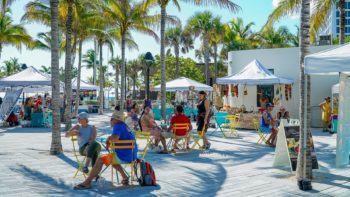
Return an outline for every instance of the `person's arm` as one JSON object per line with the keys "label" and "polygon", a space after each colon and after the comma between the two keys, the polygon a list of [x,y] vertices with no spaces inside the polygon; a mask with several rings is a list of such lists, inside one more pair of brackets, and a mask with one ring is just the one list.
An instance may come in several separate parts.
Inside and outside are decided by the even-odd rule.
{"label": "person's arm", "polygon": [[270,124],[270,121],[268,119],[268,115],[265,111],[263,114],[263,118],[265,123]]}
{"label": "person's arm", "polygon": [[96,140],[97,132],[96,127],[94,126],[92,126],[92,131],[90,136],[89,143],[91,143]]}
{"label": "person's arm", "polygon": [[70,130],[65,133],[65,137],[69,137],[75,135],[79,135],[79,130],[80,126],[79,125],[75,125],[75,126],[70,129]]}
{"label": "person's arm", "polygon": [[112,135],[108,137],[106,141],[106,150],[109,150],[109,147],[112,141],[114,141],[119,140],[119,136],[117,135]]}
{"label": "person's arm", "polygon": [[322,112],[324,111],[323,107],[325,103],[325,101],[324,101],[320,103],[319,106],[321,108]]}
{"label": "person's arm", "polygon": [[205,102],[205,108],[206,112],[204,120],[205,124],[207,123],[210,111],[209,101],[206,99]]}

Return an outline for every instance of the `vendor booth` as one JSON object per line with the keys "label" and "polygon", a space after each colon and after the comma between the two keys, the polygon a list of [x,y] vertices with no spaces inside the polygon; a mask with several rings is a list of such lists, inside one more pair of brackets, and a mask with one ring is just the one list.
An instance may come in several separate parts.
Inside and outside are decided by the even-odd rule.
{"label": "vendor booth", "polygon": [[[197,109],[195,105],[197,100],[196,93],[198,91],[205,91],[209,93],[214,90],[213,89],[212,87],[207,85],[185,77],[180,77],[180,78],[170,81],[166,83],[166,91],[169,92],[175,92],[175,96],[173,99],[174,102],[179,104],[181,103],[185,105],[184,110],[185,114],[188,116],[192,116],[197,114]],[[159,120],[160,118],[160,109],[156,107],[153,111],[155,115],[155,119]],[[170,114],[173,114],[173,108],[169,106],[166,109],[167,118]],[[161,89],[161,85],[158,85],[154,87],[154,91],[160,91]]]}
{"label": "vendor booth", "polygon": [[331,74],[340,75],[339,84],[339,103],[338,120],[337,131],[338,129],[337,138],[336,163],[337,168],[338,167],[344,166],[349,164],[350,144],[350,73],[350,43],[345,45],[339,46],[325,51],[313,54],[306,56],[304,61],[305,67],[305,74],[308,75],[327,74]]}
{"label": "vendor booth", "polygon": [[252,122],[253,119],[260,119],[262,113],[257,113],[263,109],[266,103],[272,103],[276,106],[280,106],[282,102],[286,102],[292,99],[291,89],[294,81],[290,79],[282,78],[276,76],[263,65],[262,63],[255,59],[237,73],[233,75],[216,79],[217,84],[223,85],[226,93],[223,97],[224,103],[224,108],[232,114],[241,113],[239,128],[254,129],[254,126]]}

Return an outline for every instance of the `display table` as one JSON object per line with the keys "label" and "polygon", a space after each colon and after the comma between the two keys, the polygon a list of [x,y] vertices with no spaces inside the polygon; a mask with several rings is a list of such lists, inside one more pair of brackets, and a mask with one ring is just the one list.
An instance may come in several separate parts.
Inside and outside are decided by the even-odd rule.
{"label": "display table", "polygon": [[237,128],[246,129],[255,129],[253,123],[253,119],[255,119],[259,121],[260,121],[262,114],[260,113],[240,113],[240,116],[239,123],[237,127]]}

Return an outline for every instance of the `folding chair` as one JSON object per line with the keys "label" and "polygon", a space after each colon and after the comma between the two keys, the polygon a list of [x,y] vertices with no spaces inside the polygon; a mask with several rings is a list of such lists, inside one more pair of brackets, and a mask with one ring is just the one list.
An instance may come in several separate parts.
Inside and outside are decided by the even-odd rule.
{"label": "folding chair", "polygon": [[255,129],[259,136],[259,141],[258,139],[257,144],[260,144],[265,143],[266,145],[267,139],[266,140],[267,136],[269,133],[263,132],[260,130],[259,121],[255,119],[253,119],[253,124]]}
{"label": "folding chair", "polygon": [[203,135],[205,131],[205,126],[204,124],[202,131],[197,132],[199,131],[193,133],[192,131],[192,135],[191,135],[194,141],[194,143],[192,147],[190,148],[193,149],[198,145],[198,148],[204,150],[202,147],[204,146],[200,146],[199,141],[200,140],[203,138]]}
{"label": "folding chair", "polygon": [[[134,175],[134,171],[133,166],[135,160],[134,156],[135,140],[112,140],[110,145],[111,151],[114,151],[124,149],[131,149],[132,155],[132,161],[129,163],[123,163],[119,164],[122,166],[124,172],[132,179]],[[113,186],[114,181],[113,177],[114,171],[113,173],[114,168],[112,166],[111,173],[111,181]],[[126,167],[130,166],[130,174],[127,173],[125,169]],[[119,177],[117,171],[116,173],[117,178],[117,182],[119,185]],[[131,179],[130,182],[132,183]]]}
{"label": "folding chair", "polygon": [[[189,141],[189,124],[187,123],[176,123],[178,124],[174,124],[172,130],[173,128],[173,133],[171,138],[170,141],[169,149],[170,149],[176,145],[179,148],[183,150],[187,150],[187,145]],[[185,130],[187,131],[186,135],[180,136],[175,134],[179,130]]]}
{"label": "folding chair", "polygon": [[143,160],[146,155],[148,151],[149,146],[152,142],[152,137],[150,132],[142,131],[136,131],[135,136],[136,140],[146,140],[146,144],[143,150],[138,152],[139,153],[141,154],[141,157]]}
{"label": "folding chair", "polygon": [[220,130],[224,137],[225,138],[226,138],[225,131],[225,129],[230,129],[230,122],[227,118],[226,119],[227,115],[223,116],[225,115],[217,115],[219,116],[215,116],[215,120],[216,120],[217,127],[213,132],[217,131],[218,128]]}
{"label": "folding chair", "polygon": [[80,156],[80,158],[82,157],[79,153],[79,151],[76,147],[76,142],[77,144],[78,139],[76,135],[72,135],[74,136],[71,136],[71,140],[73,145],[73,153],[76,159],[76,161],[78,165],[77,171],[75,173],[73,177],[74,179],[78,174],[80,171],[83,175],[85,179],[86,178],[86,174],[82,171],[82,167],[86,159],[86,156],[83,156],[83,159],[79,159]]}
{"label": "folding chair", "polygon": [[238,123],[239,125],[240,114],[236,114],[234,115],[230,115],[225,117],[226,121],[226,124],[228,124],[228,129],[229,127],[228,133],[226,137],[228,136],[229,137],[236,137],[238,136],[237,129]]}

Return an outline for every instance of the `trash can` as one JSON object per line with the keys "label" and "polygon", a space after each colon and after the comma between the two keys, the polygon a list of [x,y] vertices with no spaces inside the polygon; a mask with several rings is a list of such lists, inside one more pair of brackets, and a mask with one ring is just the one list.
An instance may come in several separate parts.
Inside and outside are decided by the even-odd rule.
{"label": "trash can", "polygon": [[338,120],[337,115],[332,115],[331,117],[332,131],[330,132],[334,133],[337,133],[337,128]]}

